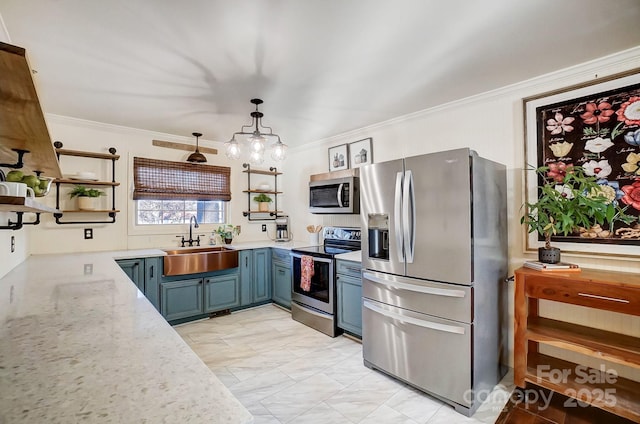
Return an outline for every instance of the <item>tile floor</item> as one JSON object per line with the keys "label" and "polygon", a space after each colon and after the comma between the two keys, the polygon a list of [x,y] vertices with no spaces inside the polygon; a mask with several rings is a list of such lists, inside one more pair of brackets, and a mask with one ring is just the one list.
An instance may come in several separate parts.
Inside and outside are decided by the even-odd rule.
{"label": "tile floor", "polygon": [[215,318],[176,326],[176,330],[195,352],[253,415],[256,424],[271,424],[284,423],[309,424],[394,423],[411,424],[494,423],[514,389],[511,372],[494,389],[489,398],[471,418],[458,414],[449,406],[429,396],[363,365],[361,344],[344,336],[331,338],[291,319],[290,313],[271,304]]}

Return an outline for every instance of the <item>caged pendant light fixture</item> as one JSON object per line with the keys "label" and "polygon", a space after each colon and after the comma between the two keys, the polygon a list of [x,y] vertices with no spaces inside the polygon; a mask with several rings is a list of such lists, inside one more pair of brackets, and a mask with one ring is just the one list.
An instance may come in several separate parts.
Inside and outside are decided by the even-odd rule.
{"label": "caged pendant light fixture", "polygon": [[[263,126],[261,121],[264,114],[258,110],[259,105],[264,102],[260,99],[251,99],[251,103],[255,105],[255,111],[251,112],[252,123],[249,125],[242,126],[241,131],[234,133],[231,139],[225,143],[226,156],[231,159],[237,160],[241,157],[243,148],[235,136],[248,136],[246,139],[248,146],[249,162],[253,164],[261,164],[264,160],[265,145],[270,137],[277,139],[271,146],[271,156],[274,160],[279,161],[284,160],[286,155],[287,145],[282,142],[277,134],[274,134],[272,128]],[[246,131],[252,129],[254,131]]]}
{"label": "caged pendant light fixture", "polygon": [[202,134],[200,133],[195,132],[191,134],[196,137],[196,148],[194,152],[190,154],[186,160],[189,162],[196,163],[201,163],[208,162],[206,158],[203,154],[199,152],[198,145],[198,138],[202,136]]}

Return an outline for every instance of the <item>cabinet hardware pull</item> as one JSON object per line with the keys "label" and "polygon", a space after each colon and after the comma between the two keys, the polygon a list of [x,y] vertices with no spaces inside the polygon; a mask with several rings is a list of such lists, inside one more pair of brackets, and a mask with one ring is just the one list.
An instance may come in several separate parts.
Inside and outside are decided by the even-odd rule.
{"label": "cabinet hardware pull", "polygon": [[154,278],[154,267],[153,264],[150,268],[150,278]]}
{"label": "cabinet hardware pull", "polygon": [[280,269],[279,271],[278,269],[279,274],[284,274],[285,273],[284,270]]}
{"label": "cabinet hardware pull", "polygon": [[614,298],[596,295],[585,293],[578,293],[579,296],[598,299],[611,301],[623,303],[630,303],[629,300],[624,299]]}

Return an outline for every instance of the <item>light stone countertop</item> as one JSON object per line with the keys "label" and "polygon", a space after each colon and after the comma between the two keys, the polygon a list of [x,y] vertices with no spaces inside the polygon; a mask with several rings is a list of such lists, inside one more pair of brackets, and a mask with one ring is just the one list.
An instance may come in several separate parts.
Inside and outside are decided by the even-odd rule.
{"label": "light stone countertop", "polygon": [[198,357],[138,290],[116,263],[113,258],[157,256],[165,253],[159,250],[32,256],[0,279],[0,423],[69,423],[73,422],[128,423],[252,423],[254,418],[250,414]]}

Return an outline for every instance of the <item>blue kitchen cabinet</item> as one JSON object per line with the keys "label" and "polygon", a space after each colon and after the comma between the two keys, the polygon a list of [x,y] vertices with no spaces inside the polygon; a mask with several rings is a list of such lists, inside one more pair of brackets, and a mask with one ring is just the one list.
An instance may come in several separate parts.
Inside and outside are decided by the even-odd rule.
{"label": "blue kitchen cabinet", "polygon": [[271,293],[270,248],[259,248],[261,249],[243,250],[239,252],[240,294],[240,306],[249,306],[251,305],[265,303],[271,300]]}
{"label": "blue kitchen cabinet", "polygon": [[153,306],[160,312],[160,279],[162,258],[158,257],[150,257],[144,259],[145,279],[145,287],[144,294]]}
{"label": "blue kitchen cabinet", "polygon": [[159,275],[161,272],[161,257],[150,257],[148,258],[122,259],[116,261],[118,264],[139,289],[144,294],[157,310],[160,310],[159,295]]}
{"label": "blue kitchen cabinet", "polygon": [[253,249],[253,303],[261,303],[271,301],[271,253],[269,248]]}
{"label": "blue kitchen cabinet", "polygon": [[356,262],[337,260],[336,265],[337,308],[337,321],[338,327],[350,333],[362,337],[362,282],[360,272],[361,264]]}
{"label": "blue kitchen cabinet", "polygon": [[169,321],[200,315],[204,313],[203,290],[203,278],[193,278],[189,279],[164,282],[160,283],[161,307],[161,314]]}
{"label": "blue kitchen cabinet", "polygon": [[272,300],[279,305],[290,309],[291,305],[292,279],[291,274],[290,251],[283,249],[272,249],[272,263],[271,270],[272,292]]}
{"label": "blue kitchen cabinet", "polygon": [[239,265],[240,287],[240,306],[250,306],[253,302],[253,260],[253,250],[243,250],[239,252]]}
{"label": "blue kitchen cabinet", "polygon": [[116,261],[122,269],[138,288],[143,294],[145,290],[145,269],[144,265],[145,259],[143,258],[137,258],[133,259],[124,259]]}
{"label": "blue kitchen cabinet", "polygon": [[204,278],[204,288],[205,292],[204,297],[205,302],[204,307],[204,312],[207,313],[239,307],[241,303],[240,296],[240,282],[238,274],[231,274],[214,277]]}

